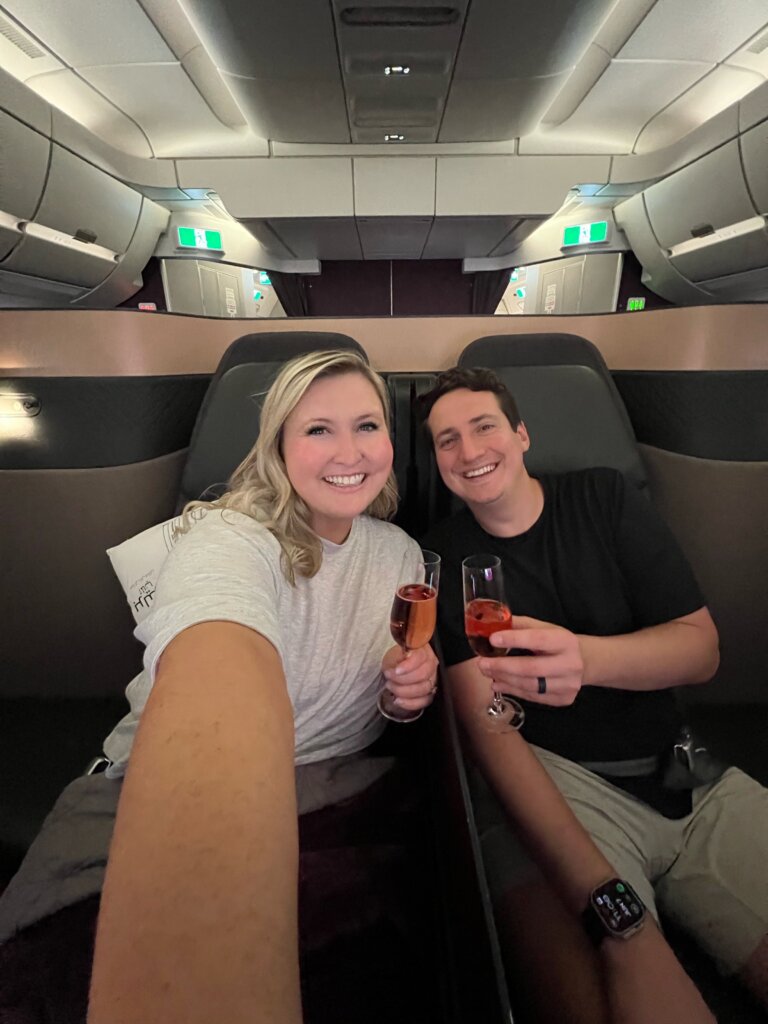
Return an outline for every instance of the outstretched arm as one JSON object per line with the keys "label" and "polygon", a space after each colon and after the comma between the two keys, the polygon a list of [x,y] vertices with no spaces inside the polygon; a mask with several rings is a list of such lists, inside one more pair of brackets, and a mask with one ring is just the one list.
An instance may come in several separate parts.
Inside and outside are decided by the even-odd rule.
{"label": "outstretched arm", "polygon": [[[567,705],[574,701],[582,685],[588,685],[630,690],[652,690],[704,682],[712,677],[719,664],[718,634],[708,610],[701,608],[692,613],[665,623],[618,636],[594,636],[578,635],[553,624],[522,616],[513,616],[513,629],[496,632],[491,637],[492,646],[505,649],[514,648],[531,651],[532,655],[480,659],[479,669],[489,679],[496,679],[505,691],[525,699],[553,705]],[[546,694],[540,694],[538,684],[539,677],[547,680]]]}
{"label": "outstretched arm", "polygon": [[[587,833],[525,740],[517,732],[497,734],[486,730],[482,712],[488,701],[488,681],[479,671],[476,658],[451,667],[446,673],[458,714],[478,764],[506,810],[515,829],[574,922],[578,919],[593,888],[615,875],[615,871]],[[649,921],[639,934],[627,940],[606,939],[602,944],[599,957],[603,987],[612,1024],[674,1024],[683,1020],[688,1024],[713,1024],[714,1019],[653,922]],[[572,969],[589,968],[595,959],[585,935],[576,937],[579,962]],[[555,986],[558,980],[553,976],[549,982]]]}
{"label": "outstretched arm", "polygon": [[232,1024],[298,1024],[301,1020],[298,966],[297,909],[298,841],[293,759],[294,747],[293,716],[278,652],[263,637],[245,627],[227,622],[208,622],[188,628],[171,643],[162,656],[156,682],[142,718],[121,797],[100,912],[88,1020],[90,1024],[162,1024],[172,1021],[200,1024],[222,1019]]}

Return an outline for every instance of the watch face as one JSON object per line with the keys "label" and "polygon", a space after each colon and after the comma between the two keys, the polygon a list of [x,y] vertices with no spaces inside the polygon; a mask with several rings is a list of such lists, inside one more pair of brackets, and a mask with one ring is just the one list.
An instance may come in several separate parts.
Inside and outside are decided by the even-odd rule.
{"label": "watch face", "polygon": [[591,897],[591,903],[607,932],[619,938],[636,929],[643,921],[645,914],[644,905],[628,882],[617,879],[613,879],[594,890]]}

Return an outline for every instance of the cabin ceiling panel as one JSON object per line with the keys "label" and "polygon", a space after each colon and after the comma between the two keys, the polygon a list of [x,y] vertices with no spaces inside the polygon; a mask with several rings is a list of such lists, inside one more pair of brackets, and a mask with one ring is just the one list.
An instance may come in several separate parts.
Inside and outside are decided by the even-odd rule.
{"label": "cabin ceiling panel", "polygon": [[307,3],[302,0],[286,0],[255,6],[245,0],[185,0],[185,8],[205,45],[252,128],[257,134],[287,142],[349,142],[344,96],[331,10],[327,3]]}
{"label": "cabin ceiling panel", "polygon": [[31,32],[43,41],[54,54],[72,67],[101,64],[174,60],[174,56],[136,0],[26,0],[3,0],[3,6]]}
{"label": "cabin ceiling panel", "polygon": [[524,136],[534,129],[568,77],[568,71],[556,75],[525,79],[483,80],[454,80],[447,102],[438,138],[442,142],[502,141],[510,138]]}
{"label": "cabin ceiling panel", "polygon": [[436,214],[443,216],[517,215],[534,217],[549,215],[560,207],[566,194],[576,184],[586,182],[608,182],[610,160],[606,157],[454,157],[437,160]]}
{"label": "cabin ceiling panel", "polygon": [[389,216],[434,215],[435,205],[436,159],[429,157],[406,157],[397,159],[379,158],[362,158],[353,160],[355,210],[356,216]]}
{"label": "cabin ceiling panel", "polygon": [[454,79],[493,79],[500,81],[540,77],[559,74],[573,67],[583,54],[615,0],[540,0],[521,9],[521,5],[497,0],[473,0],[456,63]]}
{"label": "cabin ceiling panel", "polygon": [[577,4],[564,0],[545,0],[527,8],[523,18],[518,4],[481,0],[472,4],[457,59],[440,135],[440,141],[492,141],[525,135],[537,125],[589,45],[595,33],[613,4],[613,0],[582,0]]}
{"label": "cabin ceiling panel", "polygon": [[432,223],[432,217],[416,218],[365,218],[357,217],[357,226],[362,246],[364,259],[418,259],[422,255]]}
{"label": "cabin ceiling panel", "polygon": [[271,254],[282,259],[296,259],[296,254],[275,231],[267,220],[261,219],[244,219],[238,222],[258,241],[261,246]]}
{"label": "cabin ceiling panel", "polygon": [[511,253],[527,238],[544,223],[545,218],[528,218],[520,221],[501,241],[488,255],[491,256],[499,256]]}
{"label": "cabin ceiling panel", "polygon": [[423,253],[423,259],[458,258],[469,258],[489,255],[503,239],[524,222],[519,217],[443,217],[434,219]]}
{"label": "cabin ceiling panel", "polygon": [[650,119],[711,70],[711,65],[700,63],[666,62],[661,66],[655,62],[641,61],[613,61],[576,111],[561,127],[568,137],[599,138],[616,153],[631,152],[638,134]]}
{"label": "cabin ceiling panel", "polygon": [[[266,225],[296,257],[301,259],[356,260],[363,259],[363,253],[356,223],[353,218],[330,218],[270,218]],[[260,240],[265,247],[270,247],[266,237]]]}
{"label": "cabin ceiling panel", "polygon": [[340,85],[335,81],[320,80],[310,83],[299,83],[283,80],[236,76],[222,70],[222,77],[254,133],[262,137],[283,142],[332,143],[350,143],[350,133]]}
{"label": "cabin ceiling panel", "polygon": [[763,0],[697,0],[693,3],[682,3],[678,0],[659,0],[617,55],[622,59],[679,60],[717,62],[722,60],[768,22],[768,11]]}
{"label": "cabin ceiling panel", "polygon": [[224,126],[213,113],[180,65],[176,62],[167,64],[125,65],[81,69],[80,74],[97,89],[143,127],[156,156],[202,156],[213,148],[224,155],[254,155],[268,151],[267,145],[250,134],[241,134]]}
{"label": "cabin ceiling panel", "polygon": [[233,159],[181,160],[176,162],[179,188],[202,188],[218,193],[228,212],[237,219],[258,219],[278,217],[352,217],[354,212],[352,161],[344,158]]}
{"label": "cabin ceiling panel", "polygon": [[[384,134],[404,134],[408,142],[435,142],[466,13],[467,0],[459,0],[451,5],[458,15],[452,23],[423,29],[376,25],[354,26],[345,23],[342,11],[351,5],[346,0],[334,0],[333,8],[352,142],[385,142]],[[386,66],[408,68],[407,73],[385,74]],[[356,4],[364,10],[370,3]]]}
{"label": "cabin ceiling panel", "polygon": [[650,120],[638,137],[634,152],[641,153],[652,152],[672,144],[708,120],[726,109],[762,83],[763,79],[753,71],[720,65],[695,84],[689,90]]}
{"label": "cabin ceiling panel", "polygon": [[147,137],[135,122],[113,102],[103,96],[71,69],[63,69],[31,78],[28,83],[37,93],[51,104],[76,119],[78,123],[123,152],[139,157],[153,157],[153,150]]}
{"label": "cabin ceiling panel", "polygon": [[25,82],[34,75],[41,74],[62,68],[63,64],[20,27],[16,21],[6,16],[0,7],[0,67],[20,81]]}

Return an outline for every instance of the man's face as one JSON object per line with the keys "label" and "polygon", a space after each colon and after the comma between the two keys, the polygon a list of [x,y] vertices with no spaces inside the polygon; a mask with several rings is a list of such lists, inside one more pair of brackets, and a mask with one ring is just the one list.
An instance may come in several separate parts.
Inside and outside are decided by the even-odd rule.
{"label": "man's face", "polygon": [[470,506],[486,506],[512,496],[519,481],[527,476],[522,456],[530,447],[529,437],[523,423],[514,431],[492,392],[458,389],[443,396],[434,404],[427,421],[433,440],[438,468],[447,487]]}

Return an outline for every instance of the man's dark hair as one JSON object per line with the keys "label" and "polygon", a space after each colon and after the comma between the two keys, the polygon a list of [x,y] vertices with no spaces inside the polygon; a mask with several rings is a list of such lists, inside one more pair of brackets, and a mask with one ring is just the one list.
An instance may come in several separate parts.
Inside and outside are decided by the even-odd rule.
{"label": "man's dark hair", "polygon": [[427,429],[427,420],[435,403],[443,396],[455,390],[465,389],[475,392],[490,392],[496,395],[499,406],[515,432],[522,421],[514,398],[504,383],[491,370],[480,368],[465,368],[455,367],[439,374],[435,385],[431,390],[418,397],[417,406],[423,425]]}

